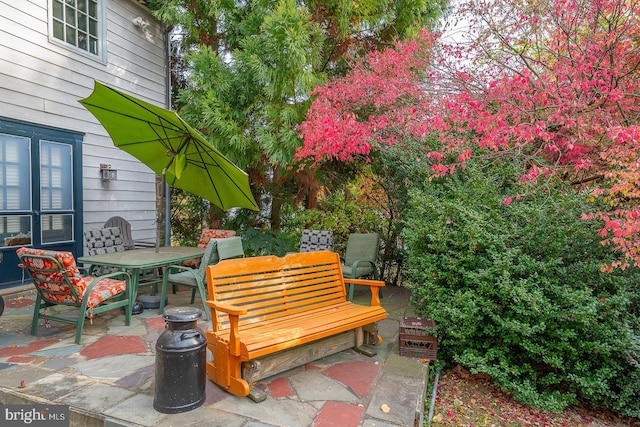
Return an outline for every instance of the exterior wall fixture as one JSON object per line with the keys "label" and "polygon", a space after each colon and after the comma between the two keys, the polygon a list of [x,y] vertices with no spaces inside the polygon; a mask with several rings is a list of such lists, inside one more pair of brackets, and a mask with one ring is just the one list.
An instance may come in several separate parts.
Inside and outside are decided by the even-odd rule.
{"label": "exterior wall fixture", "polygon": [[103,182],[109,182],[107,181],[117,180],[117,170],[112,168],[110,164],[100,164],[100,170],[101,178]]}
{"label": "exterior wall fixture", "polygon": [[139,16],[132,20],[133,25],[138,28],[142,30],[146,30],[146,29],[149,25],[149,24],[146,20]]}

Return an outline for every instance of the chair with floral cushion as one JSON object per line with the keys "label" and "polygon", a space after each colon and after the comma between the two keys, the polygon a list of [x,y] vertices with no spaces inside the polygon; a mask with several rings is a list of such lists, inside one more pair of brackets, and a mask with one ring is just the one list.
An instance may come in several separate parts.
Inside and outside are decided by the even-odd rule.
{"label": "chair with floral cushion", "polygon": [[[197,247],[202,248],[206,248],[208,243],[212,239],[216,239],[227,238],[236,236],[236,230],[206,229],[203,229],[197,245]],[[200,262],[199,257],[195,259],[186,261],[182,264],[185,266],[194,268],[198,266]]]}
{"label": "chair with floral cushion", "polygon": [[[97,277],[88,275],[83,277],[71,252],[53,251],[22,247],[16,251],[21,263],[20,265],[28,274],[37,291],[37,295],[31,329],[31,334],[36,336],[39,318],[44,318],[46,326],[52,320],[76,325],[75,342],[79,345],[84,325],[85,317],[91,319],[97,314],[120,307],[124,307],[125,315],[125,324],[129,327],[131,318],[131,300],[130,275],[126,272],[118,272],[107,274]],[[64,316],[56,313],[47,313],[47,308],[57,305],[70,306],[80,308],[77,317],[71,318],[65,310]]]}

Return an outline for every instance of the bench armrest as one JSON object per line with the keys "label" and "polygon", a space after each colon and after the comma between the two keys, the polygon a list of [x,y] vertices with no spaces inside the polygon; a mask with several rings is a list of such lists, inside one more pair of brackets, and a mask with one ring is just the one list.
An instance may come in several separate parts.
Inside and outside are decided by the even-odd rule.
{"label": "bench armrest", "polygon": [[230,316],[238,316],[243,315],[247,313],[247,309],[237,306],[229,304],[226,304],[210,300],[206,300],[206,305],[229,315]]}
{"label": "bench armrest", "polygon": [[380,280],[359,279],[343,278],[346,285],[352,284],[359,285],[369,286],[371,291],[372,298],[371,302],[371,306],[380,306],[380,301],[379,294],[380,288],[385,286],[385,282]]}
{"label": "bench armrest", "polygon": [[[239,331],[238,327],[239,323],[239,316],[247,313],[247,309],[229,304],[220,303],[212,300],[207,300],[206,305],[218,311],[228,314],[229,320],[229,329],[230,333],[229,338],[229,351],[232,356],[240,356],[240,346]],[[214,326],[214,330],[217,330],[217,315],[212,316],[212,321]]]}

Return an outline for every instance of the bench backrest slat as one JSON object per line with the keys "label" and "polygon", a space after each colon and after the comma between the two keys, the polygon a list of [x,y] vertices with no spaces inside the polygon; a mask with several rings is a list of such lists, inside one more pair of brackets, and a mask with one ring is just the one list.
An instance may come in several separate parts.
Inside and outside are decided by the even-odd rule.
{"label": "bench backrest slat", "polygon": [[[345,302],[346,294],[339,254],[328,251],[289,254],[285,257],[265,256],[221,261],[216,264],[207,267],[208,296],[210,300],[247,308],[248,314],[241,317],[240,326],[271,320],[304,312],[312,309],[321,308]],[[216,331],[228,328],[228,320],[226,315],[212,310],[213,328]]]}

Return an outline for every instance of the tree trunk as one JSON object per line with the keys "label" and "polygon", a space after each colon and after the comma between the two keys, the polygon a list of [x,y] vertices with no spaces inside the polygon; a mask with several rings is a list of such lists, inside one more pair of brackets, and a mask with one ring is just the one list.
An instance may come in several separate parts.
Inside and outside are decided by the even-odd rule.
{"label": "tree trunk", "polygon": [[279,167],[277,165],[273,170],[272,189],[270,221],[272,230],[280,230],[281,226],[281,213],[283,201],[282,192],[282,181]]}

